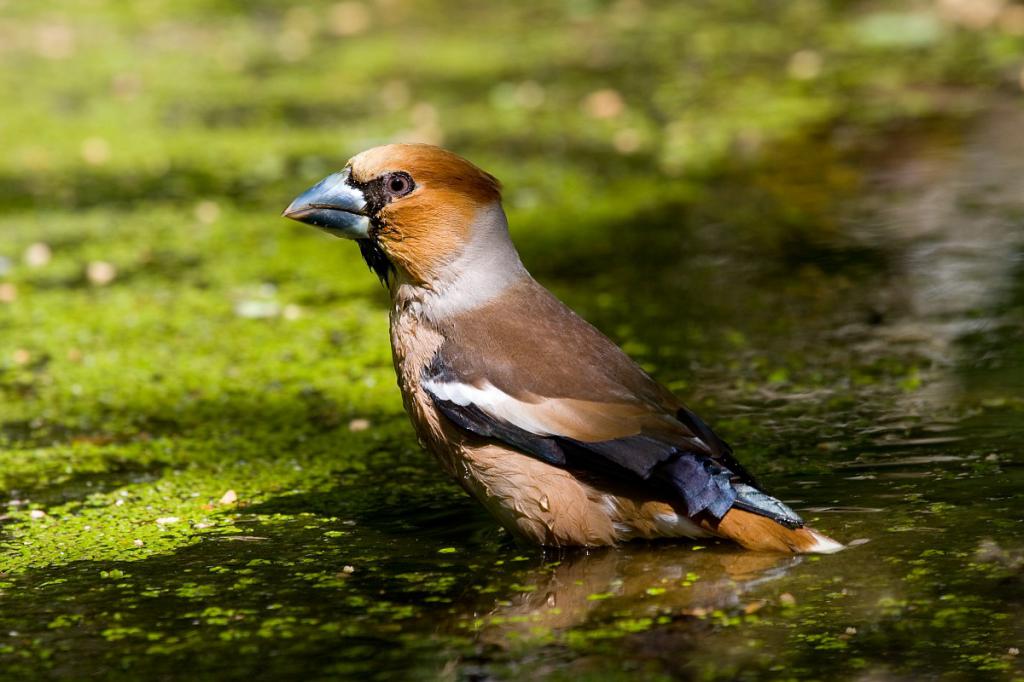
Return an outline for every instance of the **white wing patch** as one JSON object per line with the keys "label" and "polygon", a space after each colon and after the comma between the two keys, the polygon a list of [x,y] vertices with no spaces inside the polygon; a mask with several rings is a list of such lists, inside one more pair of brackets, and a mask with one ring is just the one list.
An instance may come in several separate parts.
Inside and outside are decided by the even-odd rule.
{"label": "white wing patch", "polygon": [[544,412],[542,400],[537,403],[526,403],[505,393],[488,382],[479,387],[460,382],[442,382],[428,379],[422,382],[422,386],[437,399],[447,401],[463,407],[473,405],[491,417],[505,422],[539,436],[556,435],[542,417]]}

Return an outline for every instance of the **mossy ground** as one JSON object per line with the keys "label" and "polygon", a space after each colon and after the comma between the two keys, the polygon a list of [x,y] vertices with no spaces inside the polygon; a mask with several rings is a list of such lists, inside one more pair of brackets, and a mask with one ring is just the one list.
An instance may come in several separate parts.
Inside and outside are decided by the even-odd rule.
{"label": "mossy ground", "polygon": [[[900,270],[912,238],[866,238],[853,227],[880,221],[877,203],[900,203],[882,171],[901,161],[968,147],[986,111],[1019,107],[1024,23],[1018,7],[998,5],[988,20],[963,3],[872,5],[807,1],[788,3],[424,3],[118,2],[95,0],[61,6],[0,2],[0,280],[0,487],[6,492],[0,563],[0,677],[412,677],[793,679],[924,674],[963,679],[1021,675],[1020,466],[1022,272],[1018,263],[983,301],[939,321],[963,323],[943,346],[906,334],[905,321],[926,337],[946,330],[902,299],[913,279]],[[873,541],[835,560],[749,563],[722,548],[639,547],[581,557],[546,557],[514,547],[421,453],[402,412],[386,342],[386,296],[351,246],[277,217],[291,198],[363,148],[398,138],[444,143],[502,178],[514,236],[530,269],[713,422],[766,480],[838,537]],[[1021,203],[985,199],[990,187],[956,188],[965,216],[998,216],[1020,229]]]}

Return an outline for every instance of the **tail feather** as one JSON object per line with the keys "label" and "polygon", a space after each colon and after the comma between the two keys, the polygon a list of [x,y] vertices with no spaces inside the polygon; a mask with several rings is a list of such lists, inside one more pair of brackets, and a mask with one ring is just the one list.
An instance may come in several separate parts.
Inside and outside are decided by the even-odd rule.
{"label": "tail feather", "polygon": [[845,548],[842,544],[808,527],[790,529],[769,518],[739,509],[734,508],[729,510],[717,524],[704,523],[705,528],[719,537],[727,538],[750,550],[792,553],[833,553]]}

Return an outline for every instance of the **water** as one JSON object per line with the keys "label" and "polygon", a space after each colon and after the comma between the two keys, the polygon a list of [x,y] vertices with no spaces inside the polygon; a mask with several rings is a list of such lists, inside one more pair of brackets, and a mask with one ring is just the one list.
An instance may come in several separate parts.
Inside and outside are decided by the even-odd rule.
{"label": "water", "polygon": [[[0,614],[0,653],[11,677],[173,679],[537,679],[1007,679],[1024,677],[1024,450],[1021,440],[1024,405],[1024,137],[1024,116],[1012,107],[1000,106],[964,127],[931,124],[842,143],[842,131],[782,148],[760,164],[725,174],[696,208],[668,209],[595,232],[591,251],[558,249],[536,236],[521,245],[534,273],[619,342],[716,426],[765,485],[850,549],[829,557],[756,555],[718,544],[652,543],[557,555],[514,546],[473,503],[454,491],[400,429],[363,468],[340,471],[331,490],[287,492],[242,510],[232,534],[211,533],[187,548],[139,561],[83,561],[9,577]],[[731,221],[760,221],[764,229],[730,234]],[[150,471],[122,471],[124,480],[142,480]]]}

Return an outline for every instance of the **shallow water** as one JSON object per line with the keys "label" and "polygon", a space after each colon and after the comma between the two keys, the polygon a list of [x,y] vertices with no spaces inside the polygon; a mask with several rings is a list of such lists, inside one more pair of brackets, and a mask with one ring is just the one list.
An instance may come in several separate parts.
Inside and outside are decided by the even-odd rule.
{"label": "shallow water", "polygon": [[[291,491],[240,510],[230,532],[211,532],[184,549],[135,561],[79,561],[10,576],[4,584],[0,653],[11,676],[163,678],[192,674],[217,678],[520,679],[998,679],[1024,676],[1019,650],[1024,648],[1024,428],[1024,140],[1024,119],[1015,109],[999,105],[964,127],[917,127],[862,140],[835,159],[819,153],[842,134],[783,147],[756,167],[741,167],[721,179],[706,210],[670,208],[595,232],[593,254],[558,248],[534,235],[522,243],[525,259],[537,276],[613,337],[716,426],[768,488],[850,549],[829,557],[787,557],[740,552],[725,545],[658,543],[556,555],[514,546],[472,502],[455,492],[401,430],[388,431],[366,466],[339,471],[328,491]],[[109,488],[156,478],[152,470],[130,468],[28,493],[48,505],[87,497],[93,485]],[[728,222],[747,210],[763,213],[764,231],[730,236]],[[834,188],[829,171],[856,172],[855,190]],[[780,185],[785,199],[806,198],[795,216],[773,202]],[[805,236],[798,227],[826,216],[835,228]]]}

